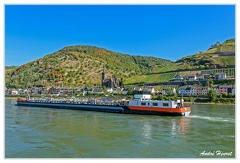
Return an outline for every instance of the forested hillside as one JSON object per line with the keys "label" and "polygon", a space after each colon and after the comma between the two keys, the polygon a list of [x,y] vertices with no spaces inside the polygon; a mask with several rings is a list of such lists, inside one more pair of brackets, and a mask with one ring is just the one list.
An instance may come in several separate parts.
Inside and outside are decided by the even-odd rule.
{"label": "forested hillside", "polygon": [[41,86],[60,85],[76,87],[77,86],[89,86],[100,85],[101,81],[101,74],[104,66],[106,67],[107,73],[107,77],[111,77],[113,75],[124,80],[133,76],[137,75],[141,75],[150,73],[155,72],[173,62],[163,59],[151,57],[137,56],[133,56],[110,51],[105,49],[92,46],[68,46],[52,54],[47,55],[44,57],[28,63],[18,67],[6,67],[5,72],[5,81],[7,87],[22,87]]}

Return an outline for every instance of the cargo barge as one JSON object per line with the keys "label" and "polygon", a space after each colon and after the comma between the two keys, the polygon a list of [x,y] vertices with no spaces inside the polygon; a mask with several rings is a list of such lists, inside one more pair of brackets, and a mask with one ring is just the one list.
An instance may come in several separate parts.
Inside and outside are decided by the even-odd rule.
{"label": "cargo barge", "polygon": [[93,100],[73,100],[55,99],[51,98],[47,99],[25,99],[19,98],[17,101],[17,105],[21,106],[40,107],[46,107],[62,109],[72,109],[81,110],[96,111],[116,113],[131,114],[138,114],[157,115],[180,116],[187,116],[190,114],[191,110],[189,106],[184,106],[183,100],[171,101],[167,101],[151,100],[151,95],[146,95],[143,94],[139,95],[134,95],[134,99],[128,101],[124,100],[119,101]]}

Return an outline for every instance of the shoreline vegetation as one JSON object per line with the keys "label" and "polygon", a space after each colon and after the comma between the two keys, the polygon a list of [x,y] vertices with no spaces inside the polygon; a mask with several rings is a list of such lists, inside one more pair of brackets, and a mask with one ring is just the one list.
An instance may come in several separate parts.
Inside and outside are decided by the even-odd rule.
{"label": "shoreline vegetation", "polygon": [[[172,96],[166,97],[168,96],[153,96],[152,100],[176,100],[182,98],[184,99],[184,103],[194,105],[208,105],[206,104],[215,105],[235,105],[235,98],[217,98],[213,101],[209,101],[211,100],[208,98],[201,99],[197,97],[188,97]],[[71,99],[72,98],[101,98],[126,99],[128,100],[133,98],[134,97],[130,95],[126,95],[108,96],[95,95],[93,96],[76,96],[78,97],[72,96],[65,97],[67,96],[33,96],[31,97],[38,98],[67,98]],[[5,96],[5,99],[16,99],[21,97],[22,98],[29,98],[26,96],[15,95],[9,96]]]}

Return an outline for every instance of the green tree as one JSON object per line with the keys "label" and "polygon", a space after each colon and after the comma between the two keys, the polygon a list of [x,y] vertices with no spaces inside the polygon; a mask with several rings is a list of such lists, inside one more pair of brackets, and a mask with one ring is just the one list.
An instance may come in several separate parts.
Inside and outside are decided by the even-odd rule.
{"label": "green tree", "polygon": [[103,86],[104,94],[107,94],[107,90],[106,86]]}
{"label": "green tree", "polygon": [[78,94],[77,90],[73,89],[73,96],[76,96]]}
{"label": "green tree", "polygon": [[222,97],[227,97],[228,95],[228,93],[227,92],[223,92],[222,95]]}
{"label": "green tree", "polygon": [[217,96],[217,95],[216,91],[212,90],[210,90],[208,94],[209,99],[212,103],[213,102],[216,100]]}
{"label": "green tree", "polygon": [[209,86],[212,87],[213,87],[213,80],[209,80]]}
{"label": "green tree", "polygon": [[200,82],[199,81],[197,85],[199,86],[202,86],[202,83]]}
{"label": "green tree", "polygon": [[167,95],[174,95],[173,91],[169,88],[167,88],[166,91]]}
{"label": "green tree", "polygon": [[213,81],[211,79],[206,81],[206,86],[211,87],[213,86]]}

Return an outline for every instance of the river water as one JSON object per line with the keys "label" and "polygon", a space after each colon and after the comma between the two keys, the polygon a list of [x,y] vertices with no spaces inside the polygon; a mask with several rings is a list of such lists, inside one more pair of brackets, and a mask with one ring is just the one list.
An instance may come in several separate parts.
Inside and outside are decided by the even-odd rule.
{"label": "river water", "polygon": [[75,110],[45,108],[16,106],[16,99],[5,99],[5,157],[8,158],[204,158],[235,158],[235,105],[191,105],[192,113],[187,117],[155,116],[149,115],[134,115]]}

